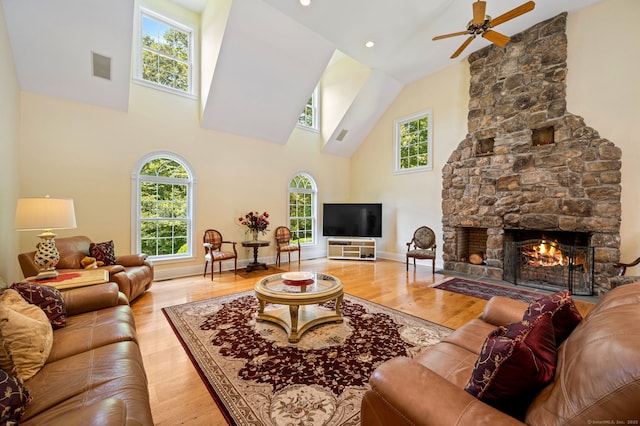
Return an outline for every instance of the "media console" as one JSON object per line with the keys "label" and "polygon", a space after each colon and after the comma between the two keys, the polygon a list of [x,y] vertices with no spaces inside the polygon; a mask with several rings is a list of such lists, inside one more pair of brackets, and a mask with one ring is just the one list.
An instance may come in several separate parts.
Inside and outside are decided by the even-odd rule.
{"label": "media console", "polygon": [[330,259],[342,259],[363,260],[376,261],[376,243],[375,239],[369,238],[327,238],[327,257]]}

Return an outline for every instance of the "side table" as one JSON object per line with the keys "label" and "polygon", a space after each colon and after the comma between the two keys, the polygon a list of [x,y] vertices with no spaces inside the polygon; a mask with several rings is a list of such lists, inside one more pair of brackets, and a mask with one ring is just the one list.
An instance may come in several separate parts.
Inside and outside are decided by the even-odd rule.
{"label": "side table", "polygon": [[270,246],[270,241],[252,240],[248,240],[250,241],[245,241],[241,242],[243,247],[253,248],[253,262],[247,265],[247,272],[251,272],[253,270],[262,266],[265,270],[269,269],[266,263],[258,262],[258,252],[260,247]]}
{"label": "side table", "polygon": [[36,280],[35,277],[29,277],[25,280],[32,283],[42,284],[54,287],[60,291],[81,287],[109,282],[109,274],[107,270],[101,269],[89,269],[85,270],[71,271],[62,273],[56,278],[40,280]]}

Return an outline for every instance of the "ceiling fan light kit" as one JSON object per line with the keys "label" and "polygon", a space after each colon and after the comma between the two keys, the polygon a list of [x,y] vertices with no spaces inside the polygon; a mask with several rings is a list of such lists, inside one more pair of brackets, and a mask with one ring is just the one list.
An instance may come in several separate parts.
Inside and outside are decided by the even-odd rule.
{"label": "ceiling fan light kit", "polygon": [[494,27],[517,17],[531,11],[535,8],[535,2],[529,1],[493,19],[488,15],[485,14],[486,10],[486,1],[478,0],[472,4],[473,8],[473,19],[469,22],[465,31],[442,35],[434,37],[433,41],[463,35],[469,36],[457,50],[452,54],[451,59],[455,58],[479,35],[498,46],[503,47],[510,41],[510,37],[493,30]]}

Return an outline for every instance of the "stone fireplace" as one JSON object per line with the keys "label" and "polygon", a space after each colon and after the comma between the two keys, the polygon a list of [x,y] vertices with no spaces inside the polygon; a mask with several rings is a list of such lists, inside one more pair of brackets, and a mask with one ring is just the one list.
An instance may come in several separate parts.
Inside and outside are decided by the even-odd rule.
{"label": "stone fireplace", "polygon": [[504,254],[513,249],[514,233],[573,233],[582,239],[573,246],[584,247],[592,254],[580,260],[582,267],[590,269],[592,290],[596,295],[609,288],[608,279],[617,273],[615,266],[620,257],[621,179],[621,150],[585,124],[583,118],[567,112],[565,100],[567,64],[566,12],[514,36],[505,48],[490,46],[469,55],[471,78],[467,137],[458,145],[443,168],[443,257],[445,269],[488,278],[514,280],[511,255]]}

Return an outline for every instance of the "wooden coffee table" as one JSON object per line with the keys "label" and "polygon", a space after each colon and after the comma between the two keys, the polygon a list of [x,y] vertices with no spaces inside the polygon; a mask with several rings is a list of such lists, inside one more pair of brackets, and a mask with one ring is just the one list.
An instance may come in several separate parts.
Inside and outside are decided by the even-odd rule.
{"label": "wooden coffee table", "polygon": [[[291,281],[282,278],[288,274],[277,274],[269,276],[257,282],[254,289],[260,305],[257,317],[257,321],[268,321],[282,326],[287,333],[289,342],[294,343],[298,342],[303,333],[316,325],[331,322],[342,322],[341,304],[343,297],[343,283],[337,278],[330,275],[318,273],[309,273],[310,279],[296,281],[294,285],[290,285]],[[316,305],[335,299],[335,310],[324,309]],[[265,311],[265,303],[271,303],[285,306]]]}

